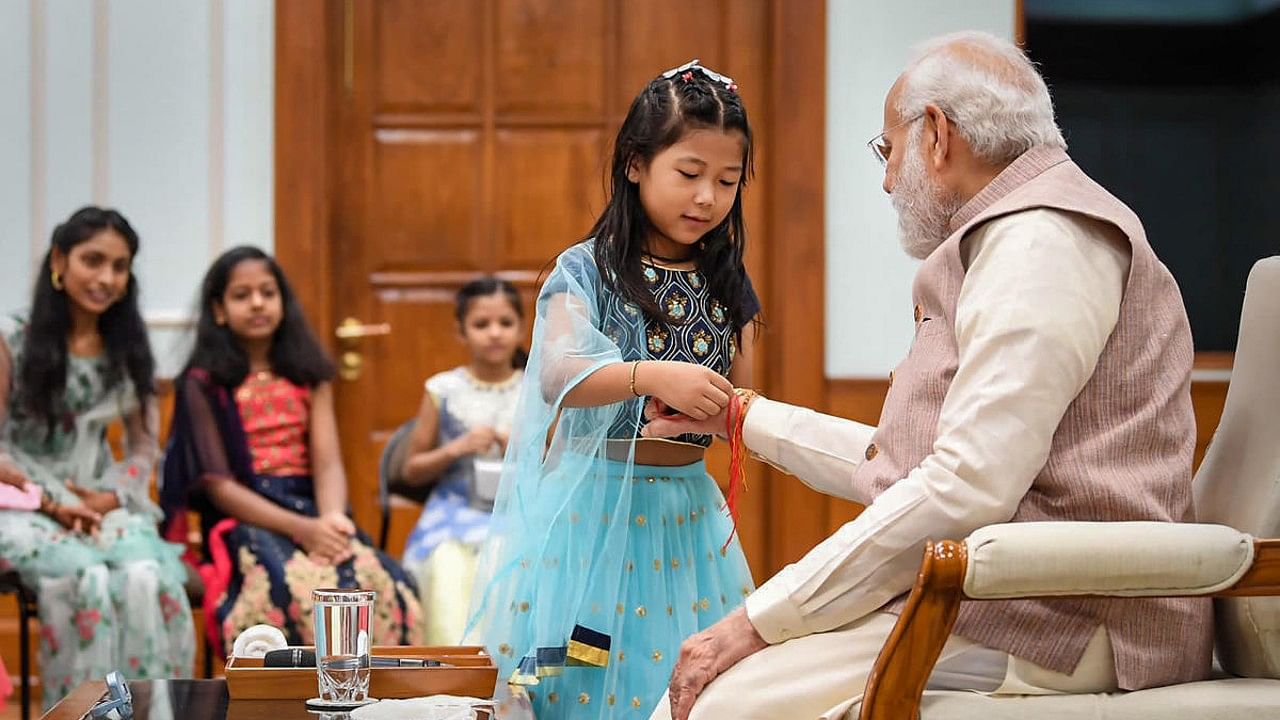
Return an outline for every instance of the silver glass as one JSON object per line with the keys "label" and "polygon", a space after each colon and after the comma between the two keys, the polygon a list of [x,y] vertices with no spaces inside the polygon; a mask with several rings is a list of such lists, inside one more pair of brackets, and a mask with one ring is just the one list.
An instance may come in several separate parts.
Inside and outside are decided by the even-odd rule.
{"label": "silver glass", "polygon": [[371,634],[372,617],[376,592],[367,590],[318,589],[313,591],[316,658],[320,700],[327,703],[346,704],[359,704],[369,701]]}

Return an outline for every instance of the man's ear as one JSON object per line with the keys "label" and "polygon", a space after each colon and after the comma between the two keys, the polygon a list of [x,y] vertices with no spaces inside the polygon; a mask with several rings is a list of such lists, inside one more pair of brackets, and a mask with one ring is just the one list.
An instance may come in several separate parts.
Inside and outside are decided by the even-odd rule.
{"label": "man's ear", "polygon": [[924,110],[926,133],[924,140],[930,161],[935,170],[941,170],[946,163],[950,147],[950,134],[953,126],[943,111],[937,105],[927,104]]}

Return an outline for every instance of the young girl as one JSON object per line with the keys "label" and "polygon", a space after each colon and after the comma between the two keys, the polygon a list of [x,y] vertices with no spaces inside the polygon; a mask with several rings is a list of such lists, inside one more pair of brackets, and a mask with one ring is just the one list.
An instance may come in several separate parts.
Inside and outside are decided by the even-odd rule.
{"label": "young girl", "polygon": [[462,286],[457,295],[455,312],[459,335],[470,355],[469,364],[435,375],[426,381],[426,391],[399,475],[405,483],[433,486],[422,515],[407,542],[404,564],[417,581],[425,619],[425,641],[431,645],[458,644],[463,634],[479,549],[487,533],[496,484],[493,466],[498,466],[509,435],[526,358],[519,346],[523,333],[523,307],[517,290],[509,282],[487,277]]}
{"label": "young girl", "polygon": [[[138,283],[131,270],[140,240],[125,218],[116,211],[86,206],[56,228],[37,277],[30,315],[0,319],[0,481],[19,487],[35,484],[41,493],[39,510],[0,509],[0,559],[20,572],[24,583],[38,593],[40,625],[39,663],[44,707],[48,709],[78,684],[117,669],[132,678],[188,677],[192,669],[194,638],[178,547],[163,542],[155,530],[160,514],[148,495],[152,469],[158,453],[152,355],[138,305]],[[108,425],[120,419],[126,428],[127,458],[116,463],[105,438]]]}
{"label": "young girl", "polygon": [[207,607],[215,621],[210,640],[228,649],[241,630],[264,622],[282,629],[291,644],[313,644],[311,591],[321,586],[378,590],[373,627],[373,644],[397,645],[416,641],[419,610],[413,583],[391,559],[376,551],[346,515],[347,485],[338,442],[331,381],[336,371],[309,329],[295,296],[276,262],[257,248],[241,247],[225,252],[208,271],[202,284],[200,316],[194,350],[179,380],[173,428],[166,455],[162,496],[170,536],[184,536],[187,500],[199,511],[214,572],[205,572]]}
{"label": "young girl", "polygon": [[739,604],[753,586],[721,494],[702,462],[710,436],[682,436],[674,441],[639,439],[646,396],[684,415],[705,418],[729,404],[733,380],[748,385],[752,322],[760,307],[743,267],[744,231],[741,192],[751,168],[751,130],[733,82],[693,62],[652,80],[634,101],[614,144],[610,200],[587,240],[564,251],[542,289],[537,304],[532,351],[481,570],[472,622],[509,680],[529,686],[539,718],[646,717],[663,693],[682,639],[710,625]]}

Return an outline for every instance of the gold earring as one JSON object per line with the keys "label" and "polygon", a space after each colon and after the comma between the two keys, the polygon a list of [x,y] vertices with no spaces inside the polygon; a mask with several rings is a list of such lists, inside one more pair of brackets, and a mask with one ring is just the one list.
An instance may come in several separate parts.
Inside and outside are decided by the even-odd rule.
{"label": "gold earring", "polygon": [[51,284],[55,290],[62,291],[64,287],[61,274],[55,270],[51,270]]}

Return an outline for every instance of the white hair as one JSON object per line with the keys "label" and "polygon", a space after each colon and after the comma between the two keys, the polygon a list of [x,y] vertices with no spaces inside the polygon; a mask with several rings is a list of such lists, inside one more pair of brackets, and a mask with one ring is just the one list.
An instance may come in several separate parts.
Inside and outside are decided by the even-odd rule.
{"label": "white hair", "polygon": [[914,49],[912,59],[904,73],[896,108],[903,120],[924,114],[926,105],[932,104],[940,108],[979,158],[995,164],[1008,163],[1034,146],[1042,145],[1066,149],[1066,143],[1055,121],[1052,102],[1047,86],[1031,61],[1013,44],[986,33],[970,31],[945,35],[925,42]]}

